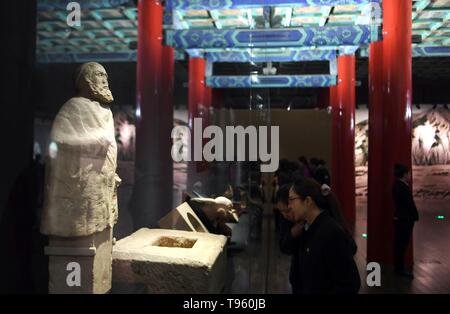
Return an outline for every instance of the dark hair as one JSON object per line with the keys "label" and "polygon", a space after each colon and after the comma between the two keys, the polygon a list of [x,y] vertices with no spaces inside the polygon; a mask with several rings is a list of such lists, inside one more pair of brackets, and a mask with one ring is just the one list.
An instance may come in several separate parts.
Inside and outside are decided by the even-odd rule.
{"label": "dark hair", "polygon": [[313,157],[313,158],[310,159],[310,164],[315,166],[318,165],[319,161],[318,159]]}
{"label": "dark hair", "polygon": [[298,161],[302,162],[304,165],[309,166],[308,160],[307,160],[305,156],[300,156],[299,158],[298,156]]}
{"label": "dark hair", "polygon": [[319,183],[313,179],[305,178],[298,178],[295,182],[292,187],[295,193],[303,200],[309,196],[316,204],[319,208],[324,209],[329,206],[326,197],[322,193],[322,189]]}
{"label": "dark hair", "polygon": [[281,171],[289,171],[289,160],[285,158],[279,160],[279,165],[278,170]]}
{"label": "dark hair", "polygon": [[322,186],[315,180],[310,178],[302,177],[295,181],[295,182],[292,186],[293,191],[303,200],[309,196],[319,208],[323,210],[328,212],[341,226],[347,234],[351,235],[350,231],[340,209],[340,205],[338,200],[335,194],[331,190],[326,196],[322,194]]}
{"label": "dark hair", "polygon": [[299,169],[299,164],[296,162],[289,162],[289,171],[292,171],[293,172]]}
{"label": "dark hair", "polygon": [[403,178],[405,174],[409,172],[409,168],[406,166],[402,164],[395,164],[394,167],[394,174],[396,178]]}
{"label": "dark hair", "polygon": [[288,205],[289,197],[289,192],[291,185],[292,184],[285,184],[279,188],[276,194],[276,200],[277,202],[281,202],[287,205]]}
{"label": "dark hair", "polygon": [[279,187],[287,184],[291,184],[293,183],[293,179],[292,172],[290,171],[279,171],[277,175]]}

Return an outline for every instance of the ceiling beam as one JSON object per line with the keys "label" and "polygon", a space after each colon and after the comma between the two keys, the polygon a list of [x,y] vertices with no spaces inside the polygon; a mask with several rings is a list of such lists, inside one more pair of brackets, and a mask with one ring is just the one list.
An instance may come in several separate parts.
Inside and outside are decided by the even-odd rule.
{"label": "ceiling beam", "polygon": [[173,0],[174,9],[179,10],[211,10],[234,9],[241,9],[268,6],[304,7],[309,6],[323,6],[325,2],[329,6],[344,5],[357,4],[380,3],[380,0],[326,0],[328,1],[320,0],[233,0],[223,1],[211,0],[197,1]]}
{"label": "ceiling beam", "polygon": [[310,61],[331,60],[336,59],[336,49],[331,49],[327,50],[323,49],[311,50],[285,49],[243,49],[238,51],[206,52],[205,57],[212,62],[223,62],[244,63],[248,62],[259,63],[263,63],[271,61],[274,62],[289,62]]}
{"label": "ceiling beam", "polygon": [[335,86],[338,78],[334,75],[250,75],[248,76],[214,76],[206,77],[206,85],[215,88],[293,88],[322,87]]}
{"label": "ceiling beam", "polygon": [[201,48],[245,48],[302,47],[341,46],[367,45],[380,39],[380,31],[379,27],[375,28],[368,26],[337,26],[335,27],[309,27],[286,29],[250,30],[208,30],[204,29],[198,30],[166,30],[165,37],[166,44],[180,49]]}

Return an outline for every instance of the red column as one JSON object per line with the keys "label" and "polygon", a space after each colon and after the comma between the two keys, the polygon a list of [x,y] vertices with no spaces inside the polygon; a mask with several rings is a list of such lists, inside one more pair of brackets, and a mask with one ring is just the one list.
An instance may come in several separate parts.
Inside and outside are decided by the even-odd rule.
{"label": "red column", "polygon": [[351,55],[346,55],[338,57],[338,105],[340,110],[339,114],[340,124],[340,137],[339,141],[340,147],[340,155],[333,158],[339,158],[339,165],[340,171],[338,180],[340,184],[338,197],[340,201],[345,218],[350,225],[353,225],[355,221],[355,161],[354,149],[355,131],[355,56]]}
{"label": "red column", "polygon": [[[393,229],[393,218],[394,208],[391,189],[394,180],[393,169],[395,163],[401,163],[409,167],[412,167],[411,154],[412,120],[412,5],[410,0],[383,0],[383,39],[382,48],[371,48],[377,52],[382,51],[382,60],[383,80],[384,84],[382,121],[377,121],[377,113],[373,124],[379,124],[375,126],[382,129],[383,152],[378,154],[382,157],[381,171],[378,175],[382,176],[383,181],[381,185],[383,202],[382,207],[377,209],[380,211],[378,220],[373,221],[369,216],[368,228],[373,231],[378,228],[385,233],[376,245],[380,247],[380,251],[368,249],[372,253],[377,251],[377,255],[370,256],[375,261],[379,260],[383,262],[392,263]],[[407,264],[412,264],[412,247],[411,245],[407,255]],[[368,192],[374,195],[369,201],[373,202],[377,193],[377,189]],[[376,203],[369,205],[371,211],[375,210]],[[371,215],[377,217],[377,214],[371,213]],[[368,233],[368,239],[372,235]],[[368,244],[374,245],[372,241]]]}
{"label": "red column", "polygon": [[338,197],[341,194],[339,190],[341,185],[339,181],[341,177],[341,169],[340,165],[341,147],[340,143],[341,133],[340,113],[341,111],[338,100],[338,85],[329,87],[330,100],[329,99],[332,110],[332,153],[331,176],[331,182],[333,191],[335,192]]}
{"label": "red column", "polygon": [[332,187],[338,198],[345,217],[350,226],[353,226],[355,219],[355,180],[354,157],[355,91],[355,56],[340,56],[338,60],[338,85],[330,88],[330,102],[332,109],[332,118],[333,122],[332,135],[332,171],[331,175],[332,181]]}
{"label": "red column", "polygon": [[162,32],[163,8],[160,2],[155,0],[140,0],[138,6],[138,47],[136,93],[137,99],[136,142],[135,181],[131,203],[131,209],[135,228],[146,226],[157,226],[157,221],[168,211],[172,208],[172,160],[170,151],[172,142],[171,135],[173,112],[172,100],[173,88],[173,48],[162,46]]}
{"label": "red column", "polygon": [[[202,118],[203,129],[207,122],[207,115],[205,99],[207,95],[205,83],[205,60],[202,58],[189,58],[189,63],[188,108],[188,120],[191,131],[191,138],[194,139],[194,118]],[[206,162],[190,162],[188,166],[188,187],[195,181],[195,175],[200,172],[204,171],[206,168]],[[191,141],[191,160],[194,160],[195,146],[194,141]],[[197,156],[201,158],[203,156]]]}
{"label": "red column", "polygon": [[189,125],[192,129],[193,125],[193,119],[201,114],[201,109],[204,105],[205,94],[205,85],[204,81],[205,69],[205,60],[202,58],[189,58],[189,66],[188,101],[189,121]]}
{"label": "red column", "polygon": [[383,263],[387,263],[390,259],[392,248],[391,244],[392,240],[392,224],[386,221],[386,214],[384,211],[384,185],[387,184],[385,176],[381,175],[383,172],[383,158],[384,154],[383,137],[383,108],[384,104],[383,69],[383,44],[381,41],[370,44],[369,61],[369,145],[368,168],[368,191],[367,214],[367,262],[374,261]]}

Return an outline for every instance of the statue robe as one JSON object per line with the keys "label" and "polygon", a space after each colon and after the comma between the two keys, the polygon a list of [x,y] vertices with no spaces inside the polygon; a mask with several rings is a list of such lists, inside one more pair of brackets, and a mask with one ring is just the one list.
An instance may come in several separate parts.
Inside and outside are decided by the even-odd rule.
{"label": "statue robe", "polygon": [[117,154],[113,116],[109,107],[103,106],[99,103],[82,97],[74,97],[65,103],[55,118],[50,136],[50,149],[52,149],[47,167],[45,190],[45,200],[41,223],[41,232],[48,235],[66,237],[74,237],[91,235],[115,224],[118,218],[118,210],[116,190],[120,179],[116,174]]}

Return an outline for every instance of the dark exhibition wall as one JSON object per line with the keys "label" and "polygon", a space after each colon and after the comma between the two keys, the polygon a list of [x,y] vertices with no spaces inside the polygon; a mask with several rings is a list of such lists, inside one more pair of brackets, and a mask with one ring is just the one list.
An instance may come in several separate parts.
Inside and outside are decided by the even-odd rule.
{"label": "dark exhibition wall", "polygon": [[[75,94],[73,79],[73,74],[75,70],[80,64],[38,64],[36,68],[36,87],[37,93],[34,99],[36,108],[36,114],[49,118],[53,118],[64,103]],[[109,79],[114,98],[114,106],[135,106],[136,98],[136,85],[135,81],[136,73],[136,67],[135,63],[105,63],[104,65],[108,72]]]}
{"label": "dark exhibition wall", "polygon": [[33,236],[33,227],[36,221],[35,208],[35,200],[31,196],[36,188],[35,181],[36,175],[32,170],[34,99],[36,24],[36,0],[29,1],[10,1],[2,3],[1,16],[2,42],[2,58],[3,62],[1,74],[2,88],[0,95],[0,102],[2,106],[0,125],[3,143],[1,169],[2,176],[0,192],[0,245],[2,249],[2,257],[0,261],[0,292],[32,292],[31,249],[31,244]]}
{"label": "dark exhibition wall", "polygon": [[[74,94],[72,76],[74,69],[80,64],[72,63],[36,64],[36,94],[33,98],[38,116],[53,117],[65,101]],[[450,97],[446,91],[446,87],[450,85],[450,73],[446,70],[450,65],[450,58],[446,57],[438,58],[429,57],[425,58],[413,58],[413,104],[439,104],[450,103]],[[223,104],[228,108],[245,109],[248,105],[252,93],[264,95],[266,103],[270,102],[272,108],[286,108],[291,103],[291,109],[313,108],[319,105],[323,88],[288,89],[284,88],[273,88],[271,89],[223,89]],[[103,64],[109,73],[111,89],[114,93],[115,101],[113,106],[135,106],[136,100],[136,62],[108,62]],[[176,61],[174,81],[175,91],[175,108],[187,107],[188,61]],[[356,93],[356,99],[357,105],[363,105],[368,103],[368,59],[359,57],[356,63],[356,76],[357,80]],[[232,63],[215,65],[219,73],[235,73],[237,68],[244,73],[246,65]],[[306,62],[292,65],[287,73],[303,73]],[[328,64],[319,63],[309,71],[324,71],[328,70]]]}

